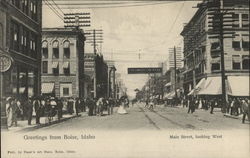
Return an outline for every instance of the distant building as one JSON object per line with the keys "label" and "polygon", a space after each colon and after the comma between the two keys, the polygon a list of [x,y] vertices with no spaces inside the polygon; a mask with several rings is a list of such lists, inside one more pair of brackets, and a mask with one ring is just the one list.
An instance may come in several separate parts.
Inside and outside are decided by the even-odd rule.
{"label": "distant building", "polygon": [[176,58],[175,59],[174,48],[169,49],[169,54],[168,65],[169,63],[168,68],[168,69],[173,68],[175,67],[175,63],[176,63],[176,68],[182,68],[183,66],[183,60],[181,47],[176,47],[175,50],[176,54]]}
{"label": "distant building", "polygon": [[175,95],[175,89],[176,91],[177,97],[180,97],[182,92],[183,92],[183,67],[182,69],[180,68],[176,70],[176,79],[175,76],[175,70],[174,68],[170,68],[165,74],[164,77],[165,75],[166,84],[164,86],[164,96],[169,96],[164,98],[166,98],[170,99],[174,97]]}
{"label": "distant building", "polygon": [[115,76],[116,69],[114,61],[109,61],[111,60],[107,61],[106,60],[108,67],[108,76],[109,74],[108,81],[108,92],[107,90],[108,97],[114,98],[116,97],[115,82],[116,74]]}
{"label": "distant building", "polygon": [[14,96],[18,97],[23,100],[27,99],[29,96],[40,95],[40,69],[41,49],[40,45],[41,37],[41,32],[42,0],[22,0],[24,1],[16,0],[0,0],[0,54],[4,54],[10,56],[13,60],[11,67],[7,72],[3,73],[3,79],[1,85],[5,85],[1,88],[2,96],[5,97],[10,96]]}
{"label": "distant building", "polygon": [[[85,67],[85,72],[88,77],[89,75],[90,80],[86,86],[87,86],[86,88],[88,92],[88,97],[92,97],[92,99],[95,95],[94,94],[94,78],[95,76],[96,77],[96,96],[97,98],[102,97],[107,97],[108,81],[108,66],[106,62],[104,61],[103,56],[98,54],[94,55],[93,53],[86,53],[85,56],[85,63],[84,61]],[[96,72],[96,76],[95,75],[95,71]]]}
{"label": "distant building", "polygon": [[53,95],[57,97],[84,97],[84,45],[85,39],[84,34],[82,30],[75,29],[61,28],[44,28],[42,32],[42,79],[41,77],[42,83],[42,93],[44,94]]}
{"label": "distant building", "polygon": [[[186,94],[194,87],[194,83],[198,84],[205,79],[210,81],[211,83],[207,85],[204,94],[219,94],[222,92],[218,92],[221,87],[221,67],[219,43],[219,38],[209,38],[211,35],[208,34],[209,17],[209,13],[207,4],[213,1],[204,0],[202,3],[198,4],[198,10],[189,22],[184,28],[181,34],[184,38],[184,66],[186,70],[184,74],[184,89]],[[227,26],[228,30],[235,33],[235,38],[224,38],[224,50],[226,82],[227,82],[231,89],[231,95],[247,95],[240,92],[237,94],[233,94],[235,90],[240,91],[247,88],[249,84],[249,66],[250,62],[249,49],[249,0],[235,1],[227,0],[229,1],[223,1],[223,6],[228,9],[235,8],[229,12],[234,12],[230,15],[226,15],[230,18],[227,20],[234,20],[234,22],[231,22],[231,26]],[[249,94],[249,88],[248,90],[248,96]]]}

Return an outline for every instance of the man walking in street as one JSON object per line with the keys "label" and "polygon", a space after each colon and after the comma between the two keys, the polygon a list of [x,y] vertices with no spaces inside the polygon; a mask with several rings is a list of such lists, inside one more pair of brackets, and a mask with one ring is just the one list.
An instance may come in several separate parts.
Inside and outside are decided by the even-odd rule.
{"label": "man walking in street", "polygon": [[36,117],[36,124],[40,124],[40,118],[41,108],[41,104],[38,98],[39,97],[36,97],[33,102],[33,105],[35,109]]}
{"label": "man walking in street", "polygon": [[249,103],[247,99],[244,100],[243,98],[242,102],[241,106],[242,104],[242,109],[243,115],[242,122],[244,125],[245,121],[247,115],[249,121],[250,117],[250,112]]}
{"label": "man walking in street", "polygon": [[30,96],[27,102],[27,113],[28,121],[28,125],[31,125],[32,117],[33,110],[33,106],[31,97]]}

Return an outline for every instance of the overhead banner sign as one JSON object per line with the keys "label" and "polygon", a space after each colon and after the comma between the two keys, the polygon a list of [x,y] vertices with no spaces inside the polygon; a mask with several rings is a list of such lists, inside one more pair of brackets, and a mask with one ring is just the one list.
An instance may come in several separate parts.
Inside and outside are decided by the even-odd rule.
{"label": "overhead banner sign", "polygon": [[128,74],[143,74],[158,73],[162,73],[162,68],[160,67],[150,67],[146,68],[128,68]]}

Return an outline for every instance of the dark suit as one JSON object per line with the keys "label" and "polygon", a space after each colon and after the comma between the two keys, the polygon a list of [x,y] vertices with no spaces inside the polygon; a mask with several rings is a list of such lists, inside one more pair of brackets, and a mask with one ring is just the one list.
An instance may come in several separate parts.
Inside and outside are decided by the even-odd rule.
{"label": "dark suit", "polygon": [[32,117],[33,107],[33,105],[30,99],[27,103],[27,113],[28,121],[28,125],[31,125]]}

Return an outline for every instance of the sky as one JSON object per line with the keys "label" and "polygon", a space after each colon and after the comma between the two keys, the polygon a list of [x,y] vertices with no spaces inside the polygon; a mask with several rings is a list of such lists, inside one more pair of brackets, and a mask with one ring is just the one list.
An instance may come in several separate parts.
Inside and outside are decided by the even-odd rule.
{"label": "sky", "polygon": [[[138,88],[141,89],[149,77],[147,74],[143,75],[135,75],[127,74],[127,68],[132,67],[160,67],[162,62],[167,67],[168,53],[168,49],[177,46],[183,47],[183,40],[180,34],[183,28],[184,23],[188,23],[198,8],[194,8],[198,2],[196,1],[189,1],[175,2],[172,1],[151,5],[128,7],[104,8],[93,8],[89,9],[87,8],[75,9],[79,7],[73,5],[74,9],[67,9],[72,6],[59,5],[64,13],[77,12],[91,12],[91,27],[82,28],[83,30],[96,29],[103,29],[103,45],[98,47],[98,52],[101,52],[106,60],[114,60],[117,72],[121,74],[121,77],[127,89],[128,96],[134,96],[135,94],[134,89]],[[63,21],[45,5],[43,7],[43,27],[63,27]],[[85,50],[88,54],[93,52],[93,47],[87,43]],[[74,3],[73,1],[63,2],[66,3]]]}

